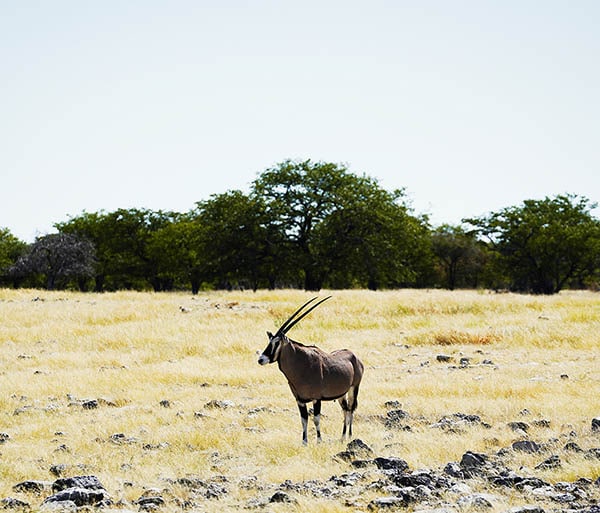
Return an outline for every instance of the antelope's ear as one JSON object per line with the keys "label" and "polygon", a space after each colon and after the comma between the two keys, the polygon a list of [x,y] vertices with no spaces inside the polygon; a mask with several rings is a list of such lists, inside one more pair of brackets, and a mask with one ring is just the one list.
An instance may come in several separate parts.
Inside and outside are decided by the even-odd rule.
{"label": "antelope's ear", "polygon": [[266,332],[269,339],[272,339],[273,338],[273,334],[269,331]]}

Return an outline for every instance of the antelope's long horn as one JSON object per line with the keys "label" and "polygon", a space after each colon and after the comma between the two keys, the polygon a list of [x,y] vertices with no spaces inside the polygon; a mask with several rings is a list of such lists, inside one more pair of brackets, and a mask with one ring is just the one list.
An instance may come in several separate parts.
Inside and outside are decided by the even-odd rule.
{"label": "antelope's long horn", "polygon": [[303,308],[316,299],[316,297],[307,302],[289,318],[281,329],[280,327],[279,333],[284,334],[288,332],[291,328],[306,316],[313,310],[325,301],[331,298],[333,296],[328,296],[316,303],[294,320],[290,322],[294,316],[298,314]]}
{"label": "antelope's long horn", "polygon": [[288,328],[287,328],[289,324],[294,318],[297,315],[309,304],[318,298],[314,297],[310,299],[296,310],[281,326],[278,330],[276,334],[282,334],[286,333]]}

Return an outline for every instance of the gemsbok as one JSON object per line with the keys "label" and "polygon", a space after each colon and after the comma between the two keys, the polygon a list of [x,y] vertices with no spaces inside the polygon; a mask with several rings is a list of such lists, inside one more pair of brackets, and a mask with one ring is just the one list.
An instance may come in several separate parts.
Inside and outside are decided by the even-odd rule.
{"label": "gemsbok", "polygon": [[314,422],[317,434],[317,441],[321,441],[320,423],[321,401],[338,400],[344,413],[343,438],[347,435],[352,436],[352,428],[353,414],[356,409],[358,392],[364,370],[362,362],[348,349],[337,350],[331,353],[326,353],[314,345],[308,346],[288,338],[286,334],[291,328],[318,306],[332,296],[328,296],[313,305],[301,314],[303,309],[318,298],[315,297],[306,302],[285,321],[274,335],[267,330],[269,343],[257,361],[261,365],[277,362],[280,370],[285,376],[298,405],[301,417],[303,431],[302,436],[303,444],[307,445],[308,412],[306,403],[313,402]]}

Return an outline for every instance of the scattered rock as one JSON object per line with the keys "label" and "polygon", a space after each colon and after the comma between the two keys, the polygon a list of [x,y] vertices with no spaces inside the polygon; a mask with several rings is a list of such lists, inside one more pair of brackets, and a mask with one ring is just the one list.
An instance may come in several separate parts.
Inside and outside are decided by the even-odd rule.
{"label": "scattered rock", "polygon": [[52,483],[44,481],[32,480],[27,480],[19,483],[13,486],[13,490],[16,492],[30,493],[35,494],[40,494],[46,490],[51,489]]}
{"label": "scattered rock", "polygon": [[384,420],[384,423],[387,428],[394,429],[406,429],[404,422],[411,417],[407,412],[401,409],[394,409],[389,411],[388,411]]}
{"label": "scattered rock", "polygon": [[205,408],[214,409],[225,409],[230,408],[235,406],[234,402],[229,400],[219,400],[213,399],[204,405]]}
{"label": "scattered rock", "polygon": [[557,468],[561,466],[561,461],[558,455],[552,455],[552,456],[542,462],[535,467],[536,470],[544,470],[553,469]]}
{"label": "scattered rock", "polygon": [[65,501],[74,503],[77,507],[88,506],[96,506],[102,503],[109,504],[109,498],[105,491],[101,489],[91,489],[75,487],[65,489],[54,494],[44,500],[44,503],[57,502],[61,502]]}
{"label": "scattered rock", "polygon": [[99,407],[99,403],[96,399],[92,399],[90,400],[86,400],[82,402],[82,407],[87,410],[96,409]]}
{"label": "scattered rock", "polygon": [[525,506],[520,506],[514,507],[507,511],[506,513],[545,513],[544,509],[538,506],[533,506],[527,505]]}
{"label": "scattered rock", "polygon": [[10,438],[10,437],[7,433],[1,432],[0,435],[0,444],[6,443]]}
{"label": "scattered rock", "polygon": [[510,422],[508,423],[508,427],[513,431],[522,431],[526,433],[529,429],[529,425],[526,423],[521,421],[517,421],[515,422]]}
{"label": "scattered rock", "polygon": [[0,509],[7,510],[30,510],[31,508],[30,504],[24,501],[14,498],[8,497],[0,500]]}
{"label": "scattered rock", "polygon": [[56,492],[71,488],[80,488],[94,490],[105,490],[104,487],[96,476],[92,475],[86,476],[78,476],[67,478],[60,478],[55,481],[52,486],[52,490]]}
{"label": "scattered rock", "polygon": [[593,418],[591,422],[591,428],[593,432],[600,432],[600,417],[595,417],[597,418]]}
{"label": "scattered rock", "polygon": [[372,511],[374,510],[394,508],[403,508],[407,506],[408,502],[405,497],[392,496],[394,497],[385,497],[372,500],[368,505],[368,509]]}
{"label": "scattered rock", "polygon": [[512,444],[512,449],[516,451],[524,452],[529,453],[538,453],[541,449],[539,445],[536,442],[528,440],[523,440],[521,441],[517,441]]}
{"label": "scattered rock", "polygon": [[377,468],[385,470],[394,470],[399,472],[403,472],[407,471],[409,467],[407,462],[405,460],[395,457],[378,457],[373,460]]}
{"label": "scattered rock", "polygon": [[360,439],[354,439],[348,443],[346,448],[346,452],[352,455],[353,459],[365,458],[373,456],[373,450],[364,442]]}
{"label": "scattered rock", "polygon": [[272,503],[295,503],[298,501],[286,493],[281,491],[277,491],[270,497],[269,502]]}

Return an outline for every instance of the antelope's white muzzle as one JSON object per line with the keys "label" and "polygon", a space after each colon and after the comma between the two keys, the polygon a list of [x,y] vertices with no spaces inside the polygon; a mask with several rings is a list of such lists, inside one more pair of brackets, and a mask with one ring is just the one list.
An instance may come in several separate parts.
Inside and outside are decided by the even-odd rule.
{"label": "antelope's white muzzle", "polygon": [[260,365],[264,365],[269,363],[269,358],[263,354],[261,354],[258,360],[258,362]]}

